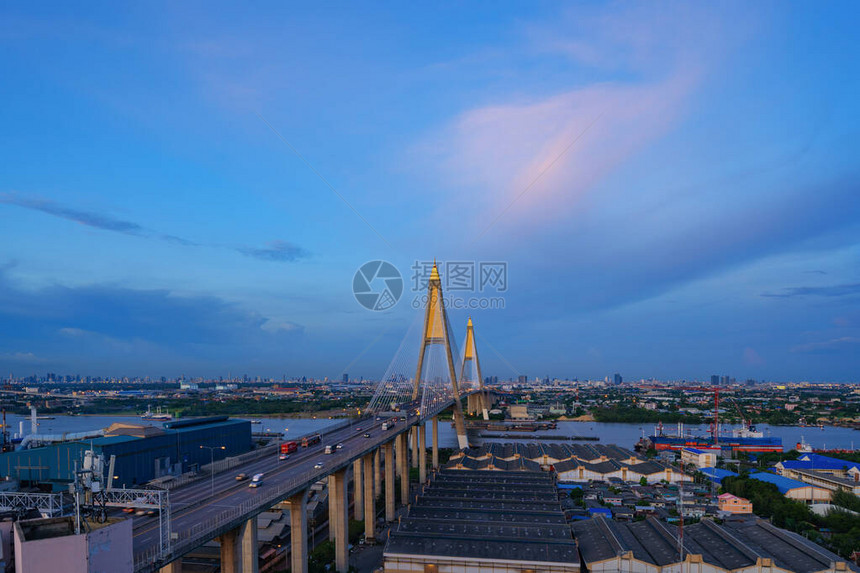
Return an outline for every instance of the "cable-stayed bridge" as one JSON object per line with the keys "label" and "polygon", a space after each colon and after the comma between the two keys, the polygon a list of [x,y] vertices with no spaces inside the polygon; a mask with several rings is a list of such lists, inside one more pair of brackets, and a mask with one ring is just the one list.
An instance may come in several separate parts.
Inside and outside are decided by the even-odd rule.
{"label": "cable-stayed bridge", "polygon": [[[428,302],[417,338],[406,338],[377,386],[366,416],[343,423],[327,431],[320,442],[301,449],[282,462],[275,447],[244,465],[171,490],[168,524],[160,524],[159,517],[134,517],[134,564],[136,573],[180,572],[182,556],[215,538],[220,546],[222,573],[258,573],[256,516],[276,505],[289,505],[291,517],[291,560],[293,573],[307,573],[307,531],[306,506],[309,488],[323,478],[329,482],[329,530],[335,544],[337,572],[345,573],[348,569],[347,530],[350,496],[354,503],[353,518],[365,523],[365,538],[372,542],[376,533],[375,506],[383,488],[385,493],[385,520],[394,521],[397,490],[402,504],[409,503],[409,465],[419,468],[419,481],[426,482],[428,467],[439,468],[438,414],[451,408],[460,448],[468,447],[462,401],[465,397],[468,411],[488,413],[491,395],[483,387],[471,318],[462,350],[457,347],[446,311],[438,269],[434,265],[428,285]],[[233,478],[236,472],[264,475],[262,487],[251,488]],[[431,427],[431,457],[428,461],[426,438],[428,422]],[[163,532],[165,525],[171,533],[165,545]],[[332,446],[332,454],[324,454],[325,446]]]}

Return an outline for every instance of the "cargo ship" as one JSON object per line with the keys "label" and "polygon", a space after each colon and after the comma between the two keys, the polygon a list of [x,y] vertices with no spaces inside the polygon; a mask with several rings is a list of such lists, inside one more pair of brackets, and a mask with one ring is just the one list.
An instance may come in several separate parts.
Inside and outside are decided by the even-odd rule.
{"label": "cargo ship", "polygon": [[745,426],[739,429],[734,429],[728,434],[721,433],[712,429],[710,435],[704,436],[685,435],[682,424],[679,424],[678,435],[668,435],[664,433],[662,423],[656,427],[653,435],[643,438],[637,446],[641,449],[653,448],[659,451],[668,450],[681,450],[685,448],[729,448],[733,451],[757,453],[774,452],[783,452],[783,446],[781,437],[764,436],[763,432],[757,431],[754,426]]}
{"label": "cargo ship", "polygon": [[144,420],[159,421],[169,421],[173,419],[173,416],[168,413],[162,413],[160,406],[156,412],[152,412],[150,406],[148,406],[147,411],[140,418]]}

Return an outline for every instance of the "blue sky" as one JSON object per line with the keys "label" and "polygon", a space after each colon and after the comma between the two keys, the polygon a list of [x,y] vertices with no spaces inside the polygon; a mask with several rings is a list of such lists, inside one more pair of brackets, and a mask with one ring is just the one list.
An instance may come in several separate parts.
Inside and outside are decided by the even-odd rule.
{"label": "blue sky", "polygon": [[[772,380],[855,380],[860,366],[860,216],[858,156],[860,82],[857,3],[460,3],[297,6],[271,3],[248,8],[203,2],[126,5],[4,4],[0,18],[0,372],[141,375],[381,376],[415,318],[410,268],[416,260],[506,262],[508,290],[464,295],[503,297],[504,309],[450,311],[460,342],[468,313],[473,316],[485,375],[511,376],[708,378],[713,373]],[[353,274],[364,262],[390,260],[403,274],[407,292],[391,310],[371,312],[352,297]]]}

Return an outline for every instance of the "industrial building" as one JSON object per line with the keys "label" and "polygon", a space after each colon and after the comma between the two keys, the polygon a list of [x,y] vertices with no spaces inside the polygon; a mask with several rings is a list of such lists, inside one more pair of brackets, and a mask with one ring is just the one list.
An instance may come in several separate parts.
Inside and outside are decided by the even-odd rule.
{"label": "industrial building", "polygon": [[850,477],[849,473],[851,470],[860,471],[860,463],[850,461],[814,453],[804,453],[796,460],[787,460],[778,462],[775,466],[780,473],[785,475],[785,470],[808,470],[844,478]]}
{"label": "industrial building", "polygon": [[720,483],[727,477],[736,477],[740,474],[729,470],[713,467],[703,467],[698,470],[708,479],[713,482]]}
{"label": "industrial building", "polygon": [[580,573],[578,552],[559,502],[555,485],[550,474],[538,471],[494,472],[446,469],[436,474],[430,486],[421,493],[406,517],[394,526],[384,549],[384,568],[386,573],[462,573],[519,573],[526,572]]}
{"label": "industrial building", "polygon": [[251,448],[251,422],[243,420],[236,420],[225,417],[209,417],[166,422],[162,427],[148,425],[114,424],[108,428],[90,433],[93,437],[61,441],[63,436],[51,437],[55,442],[37,447],[0,454],[0,476],[28,484],[51,485],[54,490],[65,489],[73,479],[76,463],[80,466],[85,451],[92,449],[98,455],[103,455],[106,464],[114,456],[114,485],[132,487],[166,475],[175,475],[190,471],[209,463],[212,458],[216,460],[246,452]]}
{"label": "industrial building", "polygon": [[560,482],[577,482],[615,479],[638,482],[644,477],[648,483],[668,482],[673,483],[692,481],[692,477],[665,463],[643,459],[630,450],[613,445],[594,445],[547,443],[491,443],[475,448],[470,448],[454,454],[445,467],[451,469],[486,470],[500,470],[504,471],[519,470],[532,471],[543,469],[555,471]]}
{"label": "industrial building", "polygon": [[574,459],[590,463],[597,463],[612,460],[628,464],[638,463],[646,460],[628,449],[609,444],[578,444],[556,443],[487,443],[479,447],[468,448],[454,456],[464,456],[479,459],[490,456],[507,460],[518,458],[524,458],[538,463],[543,466],[549,466],[565,460]]}
{"label": "industrial building", "polygon": [[638,522],[627,523],[615,522],[598,516],[589,520],[577,522],[573,526],[583,563],[591,573],[677,573],[681,571],[694,571],[698,573],[811,573],[860,572],[860,568],[799,535],[775,527],[765,520],[754,518],[719,525],[708,519],[683,528],[683,553],[679,541],[678,528],[653,518]]}
{"label": "industrial building", "polygon": [[813,485],[833,492],[841,490],[860,496],[860,463],[853,462],[816,454],[804,454],[800,459],[782,461],[776,464],[775,468],[781,476]]}
{"label": "industrial building", "polygon": [[831,491],[827,489],[778,475],[765,472],[759,472],[749,475],[750,478],[774,484],[785,497],[798,501],[802,501],[810,504],[830,502],[831,497]]}

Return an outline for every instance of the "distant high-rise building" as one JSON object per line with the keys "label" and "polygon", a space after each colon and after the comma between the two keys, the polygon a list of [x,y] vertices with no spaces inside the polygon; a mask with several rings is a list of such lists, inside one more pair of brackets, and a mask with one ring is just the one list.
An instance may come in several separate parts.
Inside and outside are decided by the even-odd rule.
{"label": "distant high-rise building", "polygon": [[717,375],[713,375],[710,377],[711,383],[713,386],[719,385],[720,379],[721,378]]}
{"label": "distant high-rise building", "polygon": [[622,377],[619,373],[615,373],[613,377],[613,381],[615,385],[621,385],[623,380]]}
{"label": "distant high-rise building", "polygon": [[720,377],[720,384],[725,386],[726,385],[730,384],[731,378],[727,375],[725,375]]}
{"label": "distant high-rise building", "polygon": [[348,373],[344,373],[342,379],[343,383],[346,384],[349,382],[349,377]]}
{"label": "distant high-rise building", "polygon": [[522,385],[525,385],[527,382],[527,376],[525,375],[519,375],[518,378],[518,383]]}

